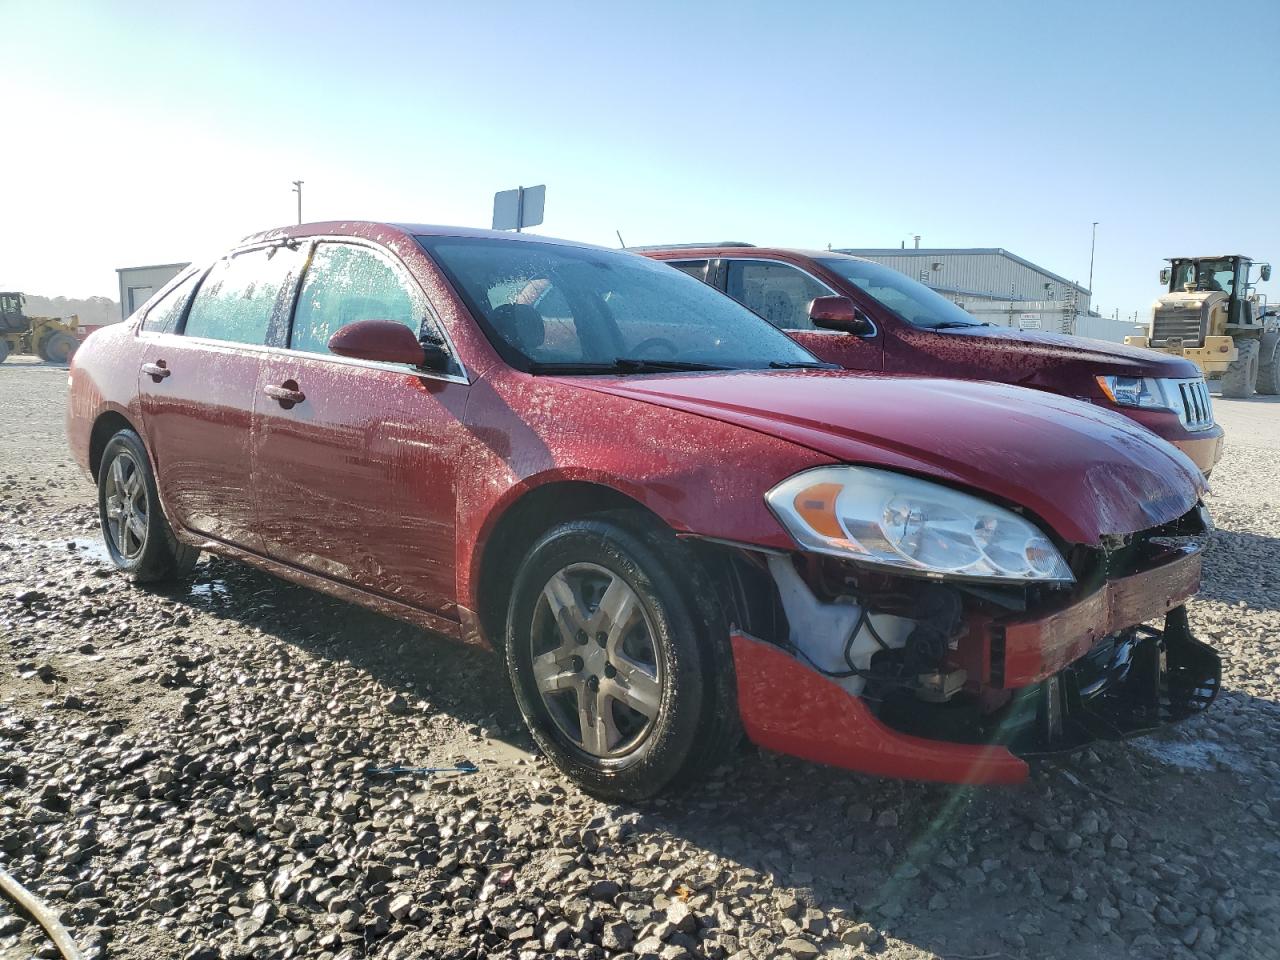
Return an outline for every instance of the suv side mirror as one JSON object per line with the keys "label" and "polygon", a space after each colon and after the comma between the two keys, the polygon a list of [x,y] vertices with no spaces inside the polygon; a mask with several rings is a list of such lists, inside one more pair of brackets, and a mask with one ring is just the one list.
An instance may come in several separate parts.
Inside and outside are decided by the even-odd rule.
{"label": "suv side mirror", "polygon": [[1159,278],[1161,285],[1167,287],[1170,280],[1170,270],[1167,268],[1160,270]]}
{"label": "suv side mirror", "polygon": [[1260,266],[1260,276],[1262,281],[1269,281],[1271,276],[1271,264],[1264,264]]}
{"label": "suv side mirror", "polygon": [[400,363],[443,370],[447,366],[448,353],[434,343],[430,350],[402,323],[390,320],[368,319],[349,323],[340,328],[328,341],[328,349],[336,355],[377,362]]}
{"label": "suv side mirror", "polygon": [[874,327],[867,317],[858,310],[850,298],[841,296],[826,296],[813,299],[809,310],[809,318],[815,327],[841,331],[861,336],[871,333]]}

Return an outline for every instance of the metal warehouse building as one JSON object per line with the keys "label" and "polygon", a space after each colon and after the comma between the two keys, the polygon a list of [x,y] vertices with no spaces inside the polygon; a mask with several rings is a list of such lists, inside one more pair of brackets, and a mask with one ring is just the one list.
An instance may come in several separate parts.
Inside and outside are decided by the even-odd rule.
{"label": "metal warehouse building", "polygon": [[840,249],[836,251],[882,263],[934,289],[980,319],[998,325],[1079,335],[1118,342],[1137,331],[1136,325],[1090,315],[1091,291],[1002,248],[892,248],[884,249]]}

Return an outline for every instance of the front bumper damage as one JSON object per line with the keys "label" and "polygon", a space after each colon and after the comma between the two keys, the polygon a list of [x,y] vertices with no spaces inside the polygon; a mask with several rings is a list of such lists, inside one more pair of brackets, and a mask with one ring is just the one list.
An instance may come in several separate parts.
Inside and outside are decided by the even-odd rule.
{"label": "front bumper damage", "polygon": [[[1013,614],[966,608],[962,627],[938,663],[938,675],[956,678],[956,693],[940,697],[878,689],[874,682],[818,669],[812,656],[738,629],[731,635],[741,717],[746,736],[759,746],[818,762],[877,775],[958,783],[1016,783],[1027,779],[1027,759],[1072,751],[1099,740],[1119,740],[1149,732],[1207,709],[1219,690],[1221,670],[1218,654],[1190,634],[1184,602],[1199,589],[1201,564],[1198,547],[1150,547],[1137,571],[1109,579],[1045,608]],[[791,629],[829,625],[836,604],[818,602],[808,613],[792,598],[786,603]],[[775,574],[787,601],[788,576]],[[1143,625],[1163,618],[1162,628]]]}

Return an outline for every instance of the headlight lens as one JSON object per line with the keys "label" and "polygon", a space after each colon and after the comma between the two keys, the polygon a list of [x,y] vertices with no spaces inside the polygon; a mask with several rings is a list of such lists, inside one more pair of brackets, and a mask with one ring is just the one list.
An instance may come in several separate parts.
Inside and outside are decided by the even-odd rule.
{"label": "headlight lens", "polygon": [[1105,375],[1095,377],[1104,394],[1114,403],[1121,406],[1155,408],[1169,408],[1169,403],[1164,391],[1164,386],[1159,379],[1153,378]]}
{"label": "headlight lens", "polygon": [[971,495],[907,475],[868,467],[843,466],[812,469],[785,480],[766,494],[766,502],[802,548],[877,565],[921,573],[980,579],[1071,582],[1075,579],[1058,549],[1038,527],[1010,510]]}

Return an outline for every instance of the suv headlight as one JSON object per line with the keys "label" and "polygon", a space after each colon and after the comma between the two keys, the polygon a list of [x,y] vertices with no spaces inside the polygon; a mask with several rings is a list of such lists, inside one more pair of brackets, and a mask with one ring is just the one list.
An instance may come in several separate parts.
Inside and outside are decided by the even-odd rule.
{"label": "suv headlight", "polygon": [[1038,527],[1012,511],[965,493],[908,475],[868,467],[838,466],[812,469],[785,480],[766,493],[766,502],[801,548],[904,571],[985,580],[1074,582],[1074,577],[1058,549]]}
{"label": "suv headlight", "polygon": [[1154,408],[1169,408],[1170,404],[1165,393],[1164,384],[1156,378],[1109,375],[1096,376],[1096,381],[1108,399],[1119,406]]}

